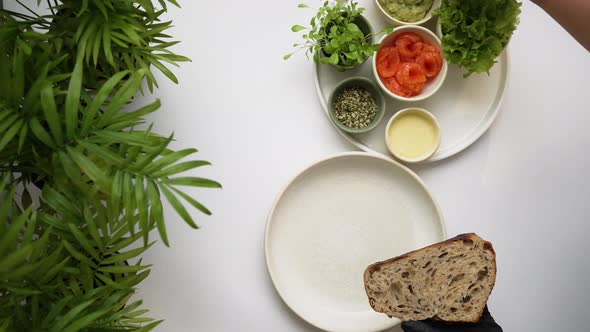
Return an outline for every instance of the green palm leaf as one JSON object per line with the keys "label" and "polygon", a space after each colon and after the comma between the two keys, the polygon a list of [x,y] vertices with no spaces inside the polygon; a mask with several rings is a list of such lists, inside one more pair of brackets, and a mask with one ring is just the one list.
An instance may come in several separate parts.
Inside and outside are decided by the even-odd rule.
{"label": "green palm leaf", "polygon": [[195,223],[190,215],[182,204],[171,191],[164,186],[160,188],[167,200],[186,223],[191,227],[195,229],[199,229],[196,223]]}
{"label": "green palm leaf", "polygon": [[[165,245],[169,246],[162,201],[164,197],[189,226],[197,226],[184,203],[208,215],[210,210],[176,186],[220,188],[218,182],[183,173],[211,164],[204,160],[183,160],[194,153],[196,149],[170,150],[172,135],[158,135],[156,127],[146,123],[145,117],[160,108],[160,101],[149,102],[133,110],[130,103],[145,82],[150,91],[158,85],[153,71],[158,70],[175,83],[178,78],[169,68],[189,59],[170,50],[176,43],[167,34],[172,23],[162,19],[168,5],[179,5],[176,1],[158,0],[158,9],[151,0],[116,1],[60,0],[48,3],[52,14],[38,17],[0,10],[0,157],[0,165],[3,175],[0,183],[0,308],[0,331],[150,330],[162,322],[144,317],[148,310],[140,308],[141,301],[129,302],[136,286],[150,275],[149,265],[142,265],[141,257],[155,242],[149,242],[150,232],[156,228]],[[136,247],[136,242],[142,237],[145,245]],[[138,264],[125,265],[138,258]]]}
{"label": "green palm leaf", "polygon": [[197,177],[179,177],[175,178],[163,180],[163,182],[169,185],[192,186],[192,187],[215,188],[222,188],[221,184],[215,181],[203,178]]}

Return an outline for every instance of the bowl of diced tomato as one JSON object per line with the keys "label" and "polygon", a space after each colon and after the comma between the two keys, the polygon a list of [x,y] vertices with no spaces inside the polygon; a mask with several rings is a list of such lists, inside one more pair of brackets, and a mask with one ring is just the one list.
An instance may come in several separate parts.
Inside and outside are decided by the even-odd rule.
{"label": "bowl of diced tomato", "polygon": [[404,101],[420,101],[432,96],[442,85],[446,77],[447,71],[447,63],[442,55],[440,39],[429,30],[420,26],[408,25],[393,29],[392,33],[382,38],[380,48],[373,58],[373,72],[378,84],[385,94],[393,98]]}

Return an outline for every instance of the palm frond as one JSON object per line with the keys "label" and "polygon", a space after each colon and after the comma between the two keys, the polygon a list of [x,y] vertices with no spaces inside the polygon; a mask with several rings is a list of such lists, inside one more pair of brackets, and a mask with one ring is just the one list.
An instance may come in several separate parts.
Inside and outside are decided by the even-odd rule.
{"label": "palm frond", "polygon": [[[0,319],[6,321],[11,330],[27,331],[38,330],[45,326],[51,326],[50,331],[76,331],[89,327],[105,327],[126,326],[130,328],[139,328],[158,321],[147,318],[138,319],[144,312],[135,311],[142,301],[136,302],[125,310],[113,309],[114,303],[128,300],[128,296],[134,293],[134,287],[149,275],[149,265],[142,265],[139,260],[134,266],[125,263],[135,259],[153,244],[125,251],[118,251],[136,242],[140,237],[115,239],[110,232],[115,231],[117,227],[96,227],[93,211],[101,212],[87,204],[83,220],[61,218],[60,222],[68,227],[67,232],[55,231],[53,227],[44,223],[44,218],[38,218],[37,209],[31,204],[22,214],[16,208],[13,197],[16,191],[16,184],[8,185],[10,175],[4,175],[0,184],[0,191],[6,195],[0,204],[0,286]],[[46,210],[45,206],[38,210]]]}
{"label": "palm frond", "polygon": [[148,238],[156,228],[165,246],[169,245],[162,204],[164,197],[190,227],[197,227],[188,205],[206,215],[212,214],[204,205],[180,189],[181,186],[220,188],[220,183],[191,174],[195,169],[209,165],[207,161],[190,159],[196,149],[173,150],[169,148],[174,136],[155,134],[152,123],[142,130],[146,116],[161,107],[159,99],[133,110],[128,104],[141,89],[141,82],[145,80],[150,91],[157,85],[153,69],[157,69],[175,83],[177,79],[167,66],[190,60],[169,50],[176,44],[166,33],[172,24],[160,20],[170,4],[178,6],[175,0],[158,0],[160,10],[149,0],[55,0],[47,2],[52,14],[47,16],[23,14],[0,9],[0,331],[112,331],[117,330],[148,331],[162,322],[146,317],[141,301],[129,302],[136,286],[150,274],[150,265],[142,264],[141,255],[155,243]]}
{"label": "palm frond", "polygon": [[85,68],[93,68],[89,76],[85,77],[85,85],[89,87],[99,87],[101,80],[107,79],[124,67],[133,71],[142,69],[147,71],[146,78],[150,92],[157,83],[152,71],[155,67],[173,82],[179,82],[176,77],[162,61],[175,66],[180,62],[191,61],[186,57],[174,54],[169,48],[178,42],[169,41],[170,37],[163,33],[171,27],[171,21],[160,22],[161,15],[167,11],[167,2],[179,6],[176,1],[161,1],[162,10],[156,10],[152,4],[151,0],[137,1],[95,1],[61,0],[61,4],[53,8],[55,13],[51,17],[53,24],[59,31],[72,31],[68,34],[62,34],[60,39],[56,39],[82,56]]}

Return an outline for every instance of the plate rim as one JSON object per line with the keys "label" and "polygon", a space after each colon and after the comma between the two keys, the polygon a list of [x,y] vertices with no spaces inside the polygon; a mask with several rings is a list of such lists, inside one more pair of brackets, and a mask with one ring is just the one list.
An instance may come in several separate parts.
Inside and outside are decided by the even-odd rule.
{"label": "plate rim", "polygon": [[[503,75],[505,76],[503,80],[503,86],[498,91],[499,97],[496,97],[496,105],[493,109],[488,119],[481,122],[473,131],[469,132],[457,143],[450,146],[445,153],[438,155],[436,153],[430,158],[424,161],[413,164],[426,164],[446,159],[455,155],[461,152],[469,147],[479,139],[491,126],[497,117],[510,81],[510,67],[509,46],[506,47],[498,58],[499,58],[505,66]],[[347,133],[338,128],[330,121],[331,125],[350,143],[362,151],[382,156],[388,159],[395,160],[393,156],[379,152],[371,148],[360,142]],[[322,90],[319,83],[318,68],[321,64],[313,63],[313,73],[316,92],[325,115],[329,116],[326,99],[323,96]]]}
{"label": "plate rim", "polygon": [[[347,151],[329,155],[329,156],[320,159],[309,164],[298,172],[283,186],[276,196],[267,217],[265,228],[264,242],[265,264],[267,271],[276,292],[287,307],[301,319],[316,328],[323,329],[310,321],[294,309],[286,299],[282,291],[277,287],[276,278],[272,271],[271,264],[269,260],[270,251],[269,246],[270,233],[272,225],[272,218],[281,199],[294,182],[309,170],[331,160],[344,157],[355,156],[380,159],[397,167],[415,179],[426,193],[434,205],[436,213],[438,217],[438,223],[442,233],[443,240],[448,238],[445,220],[440,207],[433,194],[420,177],[413,171],[405,165],[393,159],[385,157],[379,153],[375,153],[362,151]],[[392,324],[377,330],[371,330],[367,332],[380,332],[398,325],[402,322],[396,319],[392,319]]]}

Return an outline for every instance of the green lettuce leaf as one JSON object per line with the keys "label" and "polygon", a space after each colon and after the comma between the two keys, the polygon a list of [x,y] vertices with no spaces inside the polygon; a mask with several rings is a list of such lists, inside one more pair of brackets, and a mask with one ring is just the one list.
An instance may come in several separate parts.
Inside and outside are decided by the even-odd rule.
{"label": "green lettuce leaf", "polygon": [[442,0],[441,7],[435,11],[435,15],[439,17],[439,22],[443,31],[442,46],[444,56],[449,63],[458,65],[466,70],[465,78],[473,73],[489,73],[490,68],[496,63],[496,59],[506,46],[519,22],[519,18],[521,3],[515,0]]}

